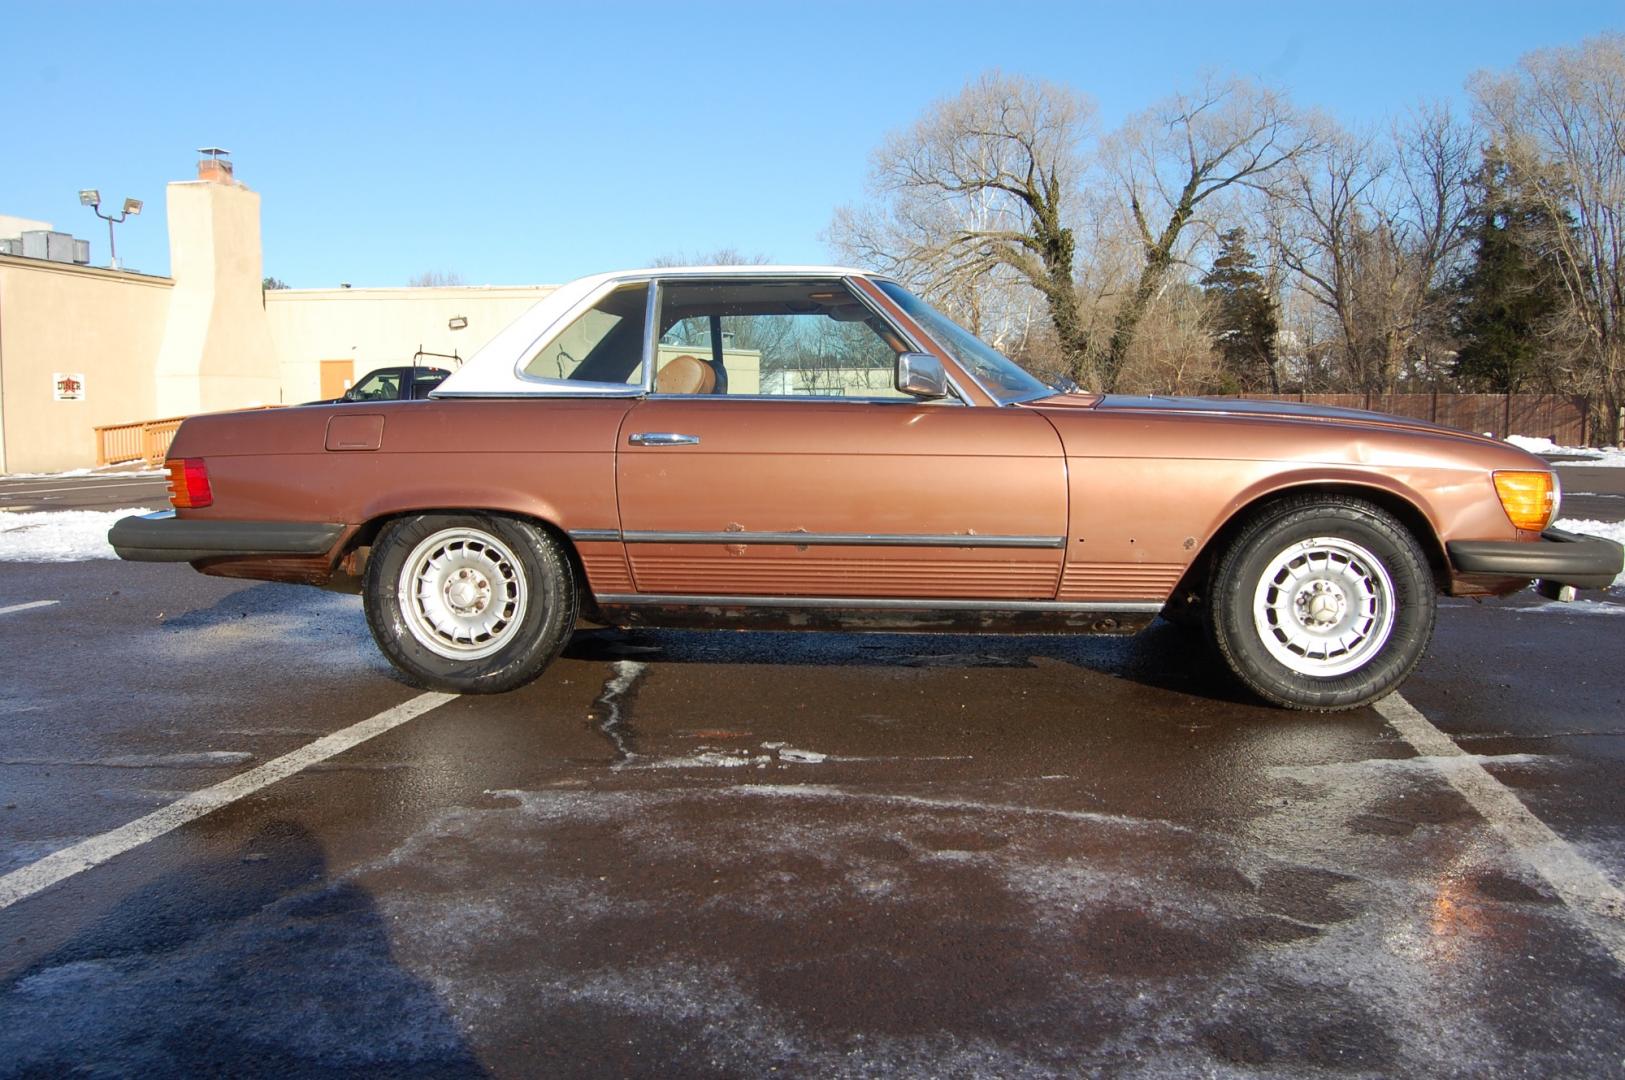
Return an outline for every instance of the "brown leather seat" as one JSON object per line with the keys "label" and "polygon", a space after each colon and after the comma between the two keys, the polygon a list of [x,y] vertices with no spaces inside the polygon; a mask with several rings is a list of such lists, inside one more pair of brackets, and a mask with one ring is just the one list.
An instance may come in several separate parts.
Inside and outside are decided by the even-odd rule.
{"label": "brown leather seat", "polygon": [[655,381],[655,392],[662,394],[708,394],[714,391],[716,384],[716,375],[711,366],[691,355],[683,355],[674,358],[659,369]]}

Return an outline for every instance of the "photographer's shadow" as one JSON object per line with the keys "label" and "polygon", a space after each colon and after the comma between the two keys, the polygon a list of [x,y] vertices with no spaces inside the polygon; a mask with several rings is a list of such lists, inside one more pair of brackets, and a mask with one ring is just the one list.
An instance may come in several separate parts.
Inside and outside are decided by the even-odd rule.
{"label": "photographer's shadow", "polygon": [[486,1074],[432,987],[396,963],[385,921],[368,892],[354,884],[328,881],[325,855],[315,837],[301,825],[269,822],[238,850],[222,858],[190,863],[133,892],[96,923],[0,983],[0,1076],[134,1075],[475,1077]]}

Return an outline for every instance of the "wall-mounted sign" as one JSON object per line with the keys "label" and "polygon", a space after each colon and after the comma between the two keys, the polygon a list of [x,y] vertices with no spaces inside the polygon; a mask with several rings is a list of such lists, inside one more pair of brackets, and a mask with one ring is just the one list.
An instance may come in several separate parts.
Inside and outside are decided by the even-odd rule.
{"label": "wall-mounted sign", "polygon": [[85,396],[85,377],[83,373],[70,373],[56,372],[53,376],[53,395],[55,400],[62,401],[74,401],[83,400]]}

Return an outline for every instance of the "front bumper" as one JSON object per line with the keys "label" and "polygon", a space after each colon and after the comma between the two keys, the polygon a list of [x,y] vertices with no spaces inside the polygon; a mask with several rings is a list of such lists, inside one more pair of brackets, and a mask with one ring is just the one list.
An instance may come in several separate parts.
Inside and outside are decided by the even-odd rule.
{"label": "front bumper", "polygon": [[1614,541],[1547,528],[1538,541],[1447,541],[1446,549],[1452,564],[1460,573],[1511,578],[1538,579],[1581,588],[1606,589],[1625,567],[1625,548]]}
{"label": "front bumper", "polygon": [[121,560],[161,562],[188,562],[221,557],[259,555],[320,555],[331,551],[345,531],[341,524],[184,519],[176,518],[173,511],[121,518],[109,531],[108,539]]}

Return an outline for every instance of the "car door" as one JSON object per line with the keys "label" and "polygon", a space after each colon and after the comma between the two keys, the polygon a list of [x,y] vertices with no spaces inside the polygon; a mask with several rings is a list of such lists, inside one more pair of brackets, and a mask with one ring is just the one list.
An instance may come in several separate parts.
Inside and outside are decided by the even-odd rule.
{"label": "car door", "polygon": [[637,594],[663,596],[1050,600],[1056,593],[1068,525],[1065,459],[1053,426],[1030,410],[965,405],[952,398],[926,402],[898,393],[891,383],[901,336],[838,280],[662,283],[655,393],[632,408],[622,423],[616,464],[621,527]]}

